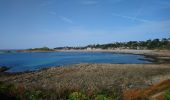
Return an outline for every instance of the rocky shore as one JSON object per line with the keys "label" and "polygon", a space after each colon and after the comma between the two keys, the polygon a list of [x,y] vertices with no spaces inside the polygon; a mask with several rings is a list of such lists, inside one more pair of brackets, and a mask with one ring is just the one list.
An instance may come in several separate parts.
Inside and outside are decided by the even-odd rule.
{"label": "rocky shore", "polygon": [[120,85],[125,89],[139,87],[141,87],[141,84],[143,84],[142,88],[143,87],[148,86],[160,81],[161,80],[165,80],[170,78],[170,64],[76,64],[78,65],[74,65],[63,67],[54,67],[42,70],[24,73],[16,74],[16,73],[10,76],[0,77],[1,82],[2,81],[10,82],[14,82],[18,83],[21,82],[29,86],[30,85],[36,85],[37,83],[42,84],[38,86],[48,86],[47,83],[51,83],[70,84],[77,84],[72,86],[79,86],[83,88],[89,84],[85,84],[87,83],[94,83],[93,85],[103,86],[101,84],[108,86],[112,84],[116,83]]}
{"label": "rocky shore", "polygon": [[119,91],[123,91],[131,89],[139,89],[146,88],[164,80],[166,80],[170,79],[170,64],[77,64],[79,65],[75,65],[64,67],[54,67],[34,72],[30,72],[10,75],[4,75],[0,77],[1,82],[16,84],[21,84],[28,88],[36,87],[41,88],[48,90],[55,89],[58,93],[62,94],[64,90],[83,91],[87,94],[90,90],[92,93],[99,92],[105,90],[109,91],[116,88],[118,92]]}

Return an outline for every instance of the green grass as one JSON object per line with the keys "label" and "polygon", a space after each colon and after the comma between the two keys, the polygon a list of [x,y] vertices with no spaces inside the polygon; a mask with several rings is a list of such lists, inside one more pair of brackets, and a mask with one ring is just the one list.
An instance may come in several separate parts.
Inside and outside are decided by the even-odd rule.
{"label": "green grass", "polygon": [[165,96],[165,100],[170,100],[170,89],[166,91]]}
{"label": "green grass", "polygon": [[88,98],[85,94],[78,92],[74,92],[70,94],[68,98],[68,100],[89,100],[89,96]]}

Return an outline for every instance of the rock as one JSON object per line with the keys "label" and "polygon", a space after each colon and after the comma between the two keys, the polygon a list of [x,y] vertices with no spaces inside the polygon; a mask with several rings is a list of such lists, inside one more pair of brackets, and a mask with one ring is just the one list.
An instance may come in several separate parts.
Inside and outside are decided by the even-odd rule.
{"label": "rock", "polygon": [[0,66],[0,72],[3,72],[9,70],[9,67],[4,66]]}

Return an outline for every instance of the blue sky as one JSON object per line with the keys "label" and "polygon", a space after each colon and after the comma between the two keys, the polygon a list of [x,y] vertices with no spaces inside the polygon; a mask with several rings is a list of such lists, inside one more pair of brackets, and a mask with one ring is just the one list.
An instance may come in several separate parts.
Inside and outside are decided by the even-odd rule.
{"label": "blue sky", "polygon": [[47,46],[52,48],[59,46],[84,46],[89,44],[106,43],[110,43],[118,41],[140,40],[144,40],[156,38],[170,37],[170,0],[0,0],[0,49],[15,49],[30,48]]}

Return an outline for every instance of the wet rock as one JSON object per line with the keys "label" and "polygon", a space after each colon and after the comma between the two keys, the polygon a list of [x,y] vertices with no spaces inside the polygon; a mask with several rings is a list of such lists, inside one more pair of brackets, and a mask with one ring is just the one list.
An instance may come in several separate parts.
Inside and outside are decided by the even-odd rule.
{"label": "wet rock", "polygon": [[9,67],[4,66],[0,66],[0,72],[4,72],[10,69]]}

